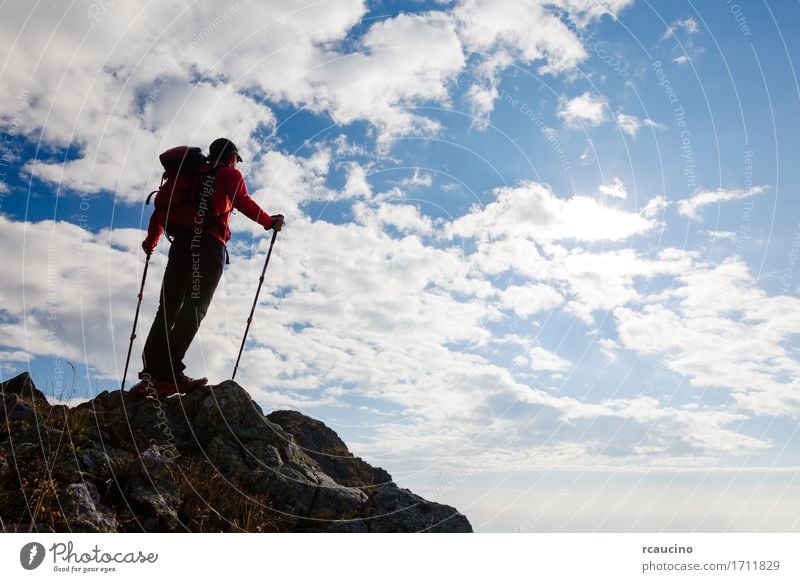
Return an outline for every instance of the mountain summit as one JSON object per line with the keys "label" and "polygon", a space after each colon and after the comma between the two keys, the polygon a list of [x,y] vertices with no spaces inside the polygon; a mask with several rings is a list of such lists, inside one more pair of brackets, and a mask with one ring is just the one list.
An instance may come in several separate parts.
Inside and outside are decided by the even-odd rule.
{"label": "mountain summit", "polygon": [[3,531],[74,532],[244,532],[472,532],[468,519],[453,508],[428,501],[396,485],[388,473],[354,456],[336,433],[321,422],[294,411],[276,411],[266,416],[243,388],[230,380],[194,393],[162,399],[140,398],[123,391],[105,392],[79,406],[51,405],[26,372],[0,385],[3,408],[0,418],[0,527]]}

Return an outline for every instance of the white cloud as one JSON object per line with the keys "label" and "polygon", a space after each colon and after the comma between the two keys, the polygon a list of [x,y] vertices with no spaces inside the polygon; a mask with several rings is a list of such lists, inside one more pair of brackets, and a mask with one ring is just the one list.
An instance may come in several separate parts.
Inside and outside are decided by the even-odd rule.
{"label": "white cloud", "polygon": [[360,224],[371,225],[379,229],[387,226],[391,226],[404,233],[413,233],[429,235],[433,233],[433,222],[429,217],[422,215],[418,208],[409,204],[390,203],[382,202],[374,206],[368,206],[363,203],[356,203],[353,208],[353,213]]}
{"label": "white cloud", "polygon": [[678,209],[681,214],[691,219],[699,219],[701,214],[701,209],[705,206],[732,200],[743,199],[767,192],[768,186],[755,186],[743,189],[731,189],[727,190],[722,188],[712,191],[704,190],[700,190],[690,198],[678,201]]}
{"label": "white cloud", "polygon": [[[193,84],[187,81],[169,80],[162,85],[158,100],[146,104],[141,117],[136,117],[132,111],[123,111],[102,121],[84,120],[77,123],[86,123],[76,133],[83,145],[80,158],[62,163],[28,162],[24,168],[37,178],[79,191],[113,190],[122,201],[137,202],[158,185],[163,170],[158,162],[158,154],[177,144],[199,145],[205,152],[209,143],[217,137],[226,136],[235,142],[250,162],[260,148],[251,138],[256,129],[273,127],[275,119],[269,108],[249,98],[225,88],[201,82]],[[106,123],[99,127],[94,123]]]}
{"label": "white cloud", "polygon": [[671,204],[664,196],[658,195],[650,199],[640,211],[642,215],[648,218],[654,218],[660,214]]}
{"label": "white cloud", "polygon": [[566,308],[591,326],[594,322],[592,313],[599,310],[608,311],[631,302],[639,301],[642,297],[636,288],[636,279],[651,279],[657,276],[670,275],[674,276],[684,272],[692,263],[692,259],[680,253],[672,255],[665,250],[656,260],[647,260],[630,249],[595,253],[574,251],[554,259],[554,268],[551,275],[569,286],[571,293]]}
{"label": "white cloud", "polygon": [[531,62],[539,60],[545,61],[538,70],[542,73],[560,73],[570,70],[587,56],[579,41],[559,19],[544,8],[541,2],[529,0],[518,1],[510,0],[462,0],[454,11],[454,15],[459,25],[459,33],[466,47],[470,52],[491,53],[508,53],[516,60]]}
{"label": "white cloud", "polygon": [[576,127],[586,124],[592,126],[596,126],[605,122],[604,102],[597,96],[589,92],[586,92],[581,95],[572,99],[561,98],[558,112],[558,116],[565,120],[567,126]]}
{"label": "white cloud", "polygon": [[672,22],[667,28],[660,40],[666,40],[674,37],[676,32],[682,30],[688,34],[686,35],[692,35],[698,33],[700,29],[696,20],[692,17],[688,17],[684,19],[678,19]]}
{"label": "white cloud", "polygon": [[642,125],[642,122],[637,116],[625,114],[621,112],[617,114],[617,124],[622,131],[632,137],[636,137]]}
{"label": "white cloud", "polygon": [[644,354],[660,354],[670,369],[689,378],[693,387],[715,389],[723,388],[731,392],[737,407],[763,415],[780,414],[800,418],[800,401],[797,381],[800,364],[786,348],[787,337],[796,332],[794,318],[785,317],[785,313],[796,313],[800,303],[796,298],[785,296],[769,296],[759,288],[743,263],[730,258],[716,267],[698,266],[678,277],[682,284],[665,295],[655,298],[638,311],[628,306],[617,308],[614,313],[618,323],[620,337],[626,347]]}
{"label": "white cloud", "polygon": [[530,350],[530,366],[532,370],[553,371],[562,371],[567,370],[572,366],[571,362],[544,348],[537,346]]}
{"label": "white cloud", "polygon": [[[244,168],[247,185],[253,198],[270,214],[283,213],[289,223],[302,215],[301,206],[311,200],[333,200],[339,195],[327,186],[326,179],[331,166],[331,152],[327,147],[319,146],[307,157],[286,154],[276,151],[268,152]],[[234,213],[231,223],[232,230],[257,230],[261,228],[250,221]]]}
{"label": "white cloud", "polygon": [[430,12],[418,15],[404,14],[372,24],[361,41],[361,52],[344,55],[333,54],[319,55],[319,61],[286,87],[270,86],[295,104],[306,104],[311,110],[327,112],[336,123],[345,124],[358,120],[365,120],[376,126],[382,139],[386,141],[400,134],[436,132],[439,125],[431,119],[414,114],[408,104],[427,102],[445,102],[449,99],[448,84],[464,68],[465,60],[453,21],[446,13]]}
{"label": "white cloud", "polygon": [[521,317],[526,318],[534,314],[552,309],[564,303],[564,298],[557,290],[547,285],[536,284],[518,285],[510,286],[500,293],[500,300],[502,305]]}
{"label": "white cloud", "polygon": [[[632,1],[628,0],[613,0],[601,2],[588,2],[581,0],[556,0],[545,4],[537,0],[461,0],[453,12],[461,39],[466,51],[477,56],[478,62],[473,70],[481,83],[471,86],[466,95],[474,119],[472,125],[483,131],[488,127],[489,118],[499,94],[497,89],[502,72],[513,64],[540,62],[538,73],[557,75],[573,72],[588,55],[576,30],[582,29],[592,20],[608,14],[614,17]],[[573,29],[566,25],[559,16],[551,11],[550,6],[569,11]]]}
{"label": "white cloud", "polygon": [[612,363],[618,359],[617,352],[621,347],[619,343],[609,338],[601,338],[597,343],[604,358],[607,363]]}
{"label": "white cloud", "polygon": [[705,52],[705,48],[695,46],[693,38],[700,30],[698,23],[692,16],[684,19],[678,19],[672,22],[667,28],[660,40],[662,41],[677,38],[677,33],[681,31],[685,33],[680,41],[676,41],[672,54],[679,54],[671,61],[681,66],[691,62]]}
{"label": "white cloud", "polygon": [[643,125],[656,129],[663,131],[667,129],[666,125],[655,121],[649,118],[646,118],[642,120]]}
{"label": "white cloud", "polygon": [[615,19],[618,13],[633,3],[633,0],[556,0],[547,3],[561,8],[569,12],[571,17],[581,23],[586,23],[589,19],[598,18],[604,15],[609,15]]}
{"label": "white cloud", "polygon": [[[135,307],[137,290],[143,262],[136,252],[142,239],[141,231],[133,229],[116,230],[112,245],[109,231],[93,234],[71,223],[46,221],[34,223],[16,222],[0,216],[0,237],[9,257],[9,274],[0,285],[0,298],[5,314],[4,321],[0,325],[0,345],[13,347],[33,357],[38,355],[59,358],[65,368],[67,360],[77,364],[88,360],[105,378],[122,376],[120,362],[124,356]],[[154,284],[144,296],[143,313],[154,312],[157,295]],[[150,281],[160,278],[162,266],[159,261],[153,259],[149,272]]]}
{"label": "white cloud", "polygon": [[467,214],[455,220],[445,232],[451,236],[486,238],[498,238],[503,235],[511,237],[517,236],[532,240],[544,241],[566,239],[574,239],[584,241],[613,240],[623,240],[635,234],[644,233],[654,227],[654,223],[639,215],[603,206],[592,198],[576,196],[565,200],[557,197],[548,186],[534,182],[524,182],[518,186],[499,188],[494,191],[495,200],[482,208],[474,208]]}
{"label": "white cloud", "polygon": [[414,172],[412,176],[401,180],[397,183],[401,186],[406,187],[415,187],[419,186],[430,187],[433,182],[433,176],[429,173],[421,173],[419,168],[414,168]]}
{"label": "white cloud", "polygon": [[701,232],[709,237],[709,238],[727,240],[732,240],[736,238],[736,233],[732,231],[723,231],[719,230],[713,231],[706,230]]}
{"label": "white cloud", "polygon": [[[251,162],[267,150],[263,137],[274,124],[274,117],[262,94],[271,102],[283,101],[324,113],[342,125],[363,119],[378,128],[380,147],[388,148],[390,137],[405,133],[437,131],[438,123],[414,113],[409,104],[448,101],[448,84],[466,63],[452,19],[447,13],[431,12],[420,15],[402,15],[370,24],[353,53],[339,54],[330,49],[356,25],[367,8],[361,0],[345,0],[321,5],[310,2],[263,2],[221,7],[204,4],[187,13],[183,7],[165,2],[144,10],[118,2],[99,15],[101,26],[85,13],[95,5],[38,10],[37,17],[26,21],[26,7],[5,9],[0,31],[4,39],[17,38],[4,73],[0,96],[9,103],[21,97],[20,131],[37,142],[80,150],[79,157],[64,164],[48,163],[27,166],[40,178],[82,191],[113,190],[121,200],[136,201],[160,177],[156,154],[176,144],[187,143],[204,146],[221,134],[233,138]],[[26,29],[19,35],[16,27],[24,22]],[[48,58],[40,59],[46,47]]]}
{"label": "white cloud", "polygon": [[367,170],[361,165],[355,162],[351,162],[347,164],[347,176],[345,185],[342,195],[347,198],[370,198],[372,195],[372,190],[367,179]]}
{"label": "white cloud", "polygon": [[[643,424],[652,426],[651,434],[645,435],[641,441],[634,446],[632,452],[644,455],[686,445],[699,452],[700,450],[725,454],[740,452],[744,450],[751,451],[768,447],[771,443],[724,428],[724,426],[748,418],[744,415],[712,409],[696,411],[663,407],[657,399],[643,396],[628,400],[619,399],[606,401],[598,405],[578,405],[569,418],[580,418],[585,415],[591,418],[617,416]],[[664,442],[665,437],[670,440]]]}
{"label": "white cloud", "polygon": [[627,198],[628,194],[622,181],[618,177],[614,177],[611,185],[603,185],[599,186],[599,191],[604,195],[623,199]]}

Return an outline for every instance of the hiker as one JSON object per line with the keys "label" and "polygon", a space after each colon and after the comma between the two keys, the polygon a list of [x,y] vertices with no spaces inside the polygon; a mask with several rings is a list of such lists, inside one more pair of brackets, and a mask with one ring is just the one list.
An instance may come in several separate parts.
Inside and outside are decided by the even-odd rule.
{"label": "hiker", "polygon": [[[249,196],[242,174],[236,167],[242,159],[234,142],[221,137],[210,144],[208,159],[197,153],[202,161],[192,172],[191,181],[194,199],[193,205],[188,207],[172,199],[160,208],[158,196],[142,248],[148,256],[153,252],[164,229],[173,240],[164,274],[158,308],[143,349],[143,369],[139,374],[140,382],[131,389],[131,393],[147,396],[154,391],[159,397],[201,388],[208,383],[207,378],[190,378],[185,373],[183,359],[207,311],[223,270],[227,258],[226,243],[230,237],[228,219],[232,210],[236,209],[268,230],[280,231],[284,223],[283,215],[270,216]],[[176,148],[161,155],[162,162],[177,155],[179,168],[186,162],[188,148]]]}

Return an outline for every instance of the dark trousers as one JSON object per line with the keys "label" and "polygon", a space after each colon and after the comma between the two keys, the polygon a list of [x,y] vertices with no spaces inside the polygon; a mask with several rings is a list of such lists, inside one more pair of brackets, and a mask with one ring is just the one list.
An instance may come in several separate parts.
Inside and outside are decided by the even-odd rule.
{"label": "dark trousers", "polygon": [[140,375],[140,379],[146,374],[155,379],[171,380],[185,369],[183,359],[205,316],[224,269],[225,246],[210,234],[196,236],[187,230],[176,235],[169,252],[169,256],[163,279],[158,310],[146,340],[142,356],[144,368]]}

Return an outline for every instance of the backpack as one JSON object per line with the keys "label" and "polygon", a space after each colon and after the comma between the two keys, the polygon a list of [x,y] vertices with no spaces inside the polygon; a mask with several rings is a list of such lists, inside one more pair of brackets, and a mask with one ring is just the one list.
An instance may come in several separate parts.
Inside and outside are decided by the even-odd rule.
{"label": "backpack", "polygon": [[195,229],[202,224],[203,230],[208,230],[208,212],[199,213],[201,192],[204,188],[213,188],[214,173],[211,166],[199,147],[179,146],[161,153],[159,159],[164,169],[159,189],[150,193],[145,201],[148,205],[155,194],[154,208],[165,213],[165,229],[169,235],[174,236],[178,230]]}

